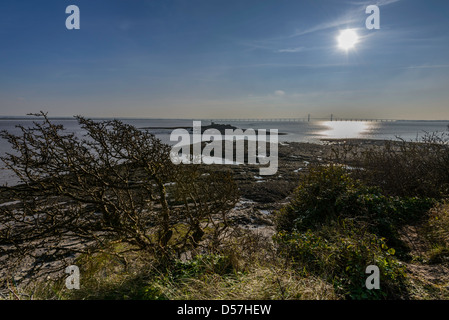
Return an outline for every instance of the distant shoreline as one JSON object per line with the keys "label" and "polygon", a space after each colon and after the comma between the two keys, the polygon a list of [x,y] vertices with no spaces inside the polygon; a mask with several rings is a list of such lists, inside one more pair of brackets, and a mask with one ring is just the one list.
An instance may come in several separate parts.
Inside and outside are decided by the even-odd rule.
{"label": "distant shoreline", "polygon": [[[210,129],[214,129],[219,130],[221,134],[225,134],[225,130],[236,130],[240,129],[243,130],[247,130],[245,129],[236,127],[232,125],[228,124],[220,124],[212,123],[214,124],[203,126],[201,126],[201,134],[203,134],[206,130]],[[170,130],[183,129],[192,131],[193,130],[193,126],[173,127],[157,127],[151,126],[153,127],[140,127],[137,129],[144,130]],[[279,132],[276,134],[281,135],[287,135],[287,133],[279,133]],[[271,131],[267,131],[266,134],[269,135]]]}

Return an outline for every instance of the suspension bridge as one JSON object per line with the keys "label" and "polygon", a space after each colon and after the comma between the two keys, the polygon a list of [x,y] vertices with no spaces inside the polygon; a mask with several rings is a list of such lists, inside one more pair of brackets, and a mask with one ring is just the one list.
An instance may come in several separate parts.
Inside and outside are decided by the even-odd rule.
{"label": "suspension bridge", "polygon": [[397,119],[369,118],[342,118],[332,116],[324,118],[319,118],[311,117],[309,114],[307,117],[299,118],[230,118],[226,119],[222,118],[218,119],[203,119],[204,121],[208,121],[216,123],[229,122],[302,122],[323,121],[343,121],[366,122],[391,122],[400,121]]}

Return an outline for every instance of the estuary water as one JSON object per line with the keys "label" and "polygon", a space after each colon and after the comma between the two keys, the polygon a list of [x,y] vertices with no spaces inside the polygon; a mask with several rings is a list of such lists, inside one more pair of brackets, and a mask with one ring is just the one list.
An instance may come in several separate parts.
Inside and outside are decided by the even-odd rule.
{"label": "estuary water", "polygon": [[[389,122],[363,121],[305,121],[301,122],[285,121],[223,121],[215,120],[216,123],[230,124],[243,129],[275,129],[284,134],[278,136],[279,142],[302,142],[319,143],[324,139],[367,139],[390,140],[402,139],[414,141],[426,133],[439,133],[448,131],[449,121],[393,121]],[[192,127],[193,119],[120,119],[125,123],[130,124],[138,128],[148,130],[165,143],[172,145],[178,141],[170,141],[170,135],[174,128]],[[35,119],[0,118],[0,130],[6,130],[11,133],[20,134],[20,130],[16,125],[32,126]],[[55,123],[62,124],[66,130],[81,136],[83,133],[76,120],[71,118],[51,119]],[[3,163],[0,162],[0,186],[7,182],[10,186],[18,181],[11,172],[3,168]],[[6,140],[0,138],[0,157],[13,150]],[[211,121],[201,121],[202,126],[210,125]]]}

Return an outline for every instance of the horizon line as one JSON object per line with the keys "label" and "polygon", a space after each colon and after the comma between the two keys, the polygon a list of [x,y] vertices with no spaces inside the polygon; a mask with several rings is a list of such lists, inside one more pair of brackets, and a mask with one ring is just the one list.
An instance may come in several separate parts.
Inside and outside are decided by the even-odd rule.
{"label": "horizon line", "polygon": [[[306,120],[333,121],[403,121],[433,121],[448,122],[449,119],[411,119],[389,118],[377,118],[361,117],[357,118],[341,117],[336,117],[332,116],[326,117],[280,117],[276,118],[272,117],[260,118],[251,118],[247,117],[233,118],[186,118],[142,117],[103,117],[97,116],[93,117],[81,116],[87,119],[100,120],[111,120],[115,119],[124,120],[186,120],[209,121],[281,121]],[[16,116],[10,115],[0,115],[0,120],[30,120],[40,118],[33,115]],[[73,115],[71,116],[49,116],[48,119],[72,120],[78,115]]]}

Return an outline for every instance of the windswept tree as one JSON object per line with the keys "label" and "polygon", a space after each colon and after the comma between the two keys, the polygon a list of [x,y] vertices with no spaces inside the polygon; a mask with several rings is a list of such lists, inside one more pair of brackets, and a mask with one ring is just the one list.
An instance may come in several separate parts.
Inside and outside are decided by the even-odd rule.
{"label": "windswept tree", "polygon": [[0,207],[0,259],[11,259],[19,263],[20,259],[30,256],[43,263],[72,253],[106,251],[120,243],[127,250],[137,250],[149,252],[153,256],[163,260],[196,247],[203,243],[216,244],[228,226],[227,215],[237,200],[237,186],[228,172],[210,172],[196,165],[174,165],[170,160],[170,146],[164,144],[152,134],[117,120],[95,121],[78,116],[76,118],[84,133],[83,137],[69,132],[61,125],[53,123],[45,113],[40,113],[31,127],[19,126],[21,134],[16,135],[3,131],[0,135],[9,142],[14,151],[1,158],[5,167],[14,172],[20,180],[19,186],[2,187],[0,195],[3,203]]}

